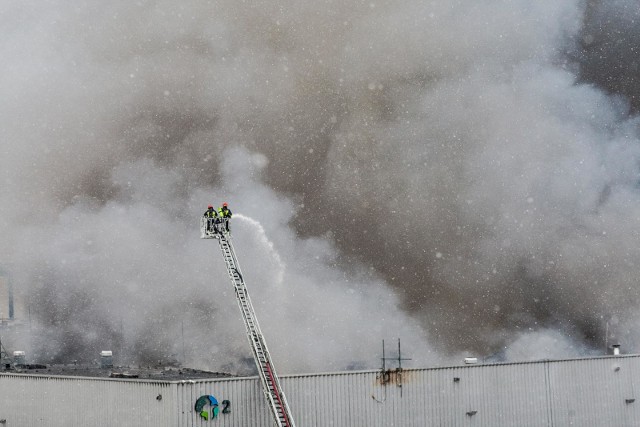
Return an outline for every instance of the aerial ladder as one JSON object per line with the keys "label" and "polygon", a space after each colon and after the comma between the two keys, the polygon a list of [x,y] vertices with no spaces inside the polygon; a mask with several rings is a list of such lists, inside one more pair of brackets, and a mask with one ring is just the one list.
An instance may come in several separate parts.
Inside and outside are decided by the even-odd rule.
{"label": "aerial ladder", "polygon": [[256,315],[249,296],[231,240],[230,234],[228,230],[228,218],[210,218],[202,217],[201,222],[201,239],[217,239],[224,258],[229,276],[234,287],[238,304],[244,320],[247,336],[249,340],[264,392],[276,426],[281,427],[296,427],[284,393],[282,390],[264,338],[259,326]]}

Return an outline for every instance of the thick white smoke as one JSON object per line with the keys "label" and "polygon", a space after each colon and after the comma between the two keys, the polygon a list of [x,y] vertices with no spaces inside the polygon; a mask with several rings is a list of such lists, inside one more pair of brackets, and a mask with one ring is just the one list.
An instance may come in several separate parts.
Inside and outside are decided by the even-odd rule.
{"label": "thick white smoke", "polygon": [[201,367],[242,371],[247,369],[248,346],[233,291],[215,241],[199,240],[198,220],[205,200],[233,200],[237,217],[232,224],[237,251],[257,311],[273,353],[287,371],[306,371],[319,368],[334,370],[377,363],[381,336],[405,336],[406,344],[423,361],[435,360],[435,355],[425,345],[420,327],[399,310],[397,298],[374,276],[356,266],[348,274],[334,268],[338,253],[326,239],[298,239],[287,224],[296,207],[256,181],[267,159],[241,149],[225,151],[221,165],[225,177],[219,188],[194,188],[188,193],[181,193],[185,178],[148,160],[120,164],[113,171],[111,182],[118,189],[111,200],[97,207],[90,201],[78,200],[55,218],[40,217],[44,221],[22,229],[21,243],[14,247],[13,270],[18,272],[14,280],[27,286],[21,293],[38,321],[34,338],[39,357],[57,361],[90,360],[98,348],[114,348],[123,362],[152,364],[182,362]]}
{"label": "thick white smoke", "polygon": [[150,363],[184,357],[188,364],[241,371],[249,354],[231,290],[214,245],[198,239],[197,220],[208,203],[226,200],[240,216],[233,223],[234,240],[271,350],[287,371],[377,366],[380,340],[400,336],[416,363],[432,363],[470,351],[513,358],[542,342],[567,341],[554,355],[584,353],[614,338],[637,347],[638,218],[640,214],[638,122],[633,113],[636,82],[623,73],[624,85],[605,85],[610,64],[600,64],[598,57],[633,64],[630,52],[606,48],[616,29],[634,39],[637,32],[623,19],[606,20],[612,9],[594,1],[419,1],[349,2],[276,1],[76,2],[6,6],[0,16],[2,65],[0,229],[3,240],[0,261],[8,265],[38,327],[33,351],[52,361],[91,356],[108,344],[129,360]]}

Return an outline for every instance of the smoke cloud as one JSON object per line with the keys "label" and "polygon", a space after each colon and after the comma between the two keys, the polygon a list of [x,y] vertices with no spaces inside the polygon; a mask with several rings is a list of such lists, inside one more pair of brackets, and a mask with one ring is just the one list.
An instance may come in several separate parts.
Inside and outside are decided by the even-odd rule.
{"label": "smoke cloud", "polygon": [[518,360],[560,341],[549,353],[556,357],[588,353],[615,339],[637,349],[638,293],[639,146],[635,44],[640,33],[620,8],[637,12],[632,1],[617,0],[615,8],[598,1],[432,1],[336,2],[286,1],[243,2],[222,0],[209,2],[74,2],[7,6],[0,16],[2,65],[0,227],[3,242],[1,256],[37,326],[21,343],[45,360],[89,359],[108,346],[130,363],[166,363],[174,360],[212,369],[247,370],[249,353],[233,294],[214,243],[198,239],[197,220],[208,203],[227,201],[236,215],[232,225],[235,245],[267,341],[281,372],[378,367],[381,339],[402,337],[403,348],[417,366],[451,361],[470,353]]}

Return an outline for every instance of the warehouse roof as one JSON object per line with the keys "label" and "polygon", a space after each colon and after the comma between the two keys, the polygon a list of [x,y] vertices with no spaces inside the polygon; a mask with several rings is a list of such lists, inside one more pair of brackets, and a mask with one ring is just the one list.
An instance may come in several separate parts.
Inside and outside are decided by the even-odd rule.
{"label": "warehouse roof", "polygon": [[0,367],[0,373],[10,373],[44,375],[69,376],[100,378],[118,378],[133,379],[161,380],[169,381],[236,377],[229,373],[207,371],[188,368],[168,367],[142,367],[116,366],[104,368],[94,365],[71,364],[59,365],[26,364],[11,366],[8,370],[6,366]]}

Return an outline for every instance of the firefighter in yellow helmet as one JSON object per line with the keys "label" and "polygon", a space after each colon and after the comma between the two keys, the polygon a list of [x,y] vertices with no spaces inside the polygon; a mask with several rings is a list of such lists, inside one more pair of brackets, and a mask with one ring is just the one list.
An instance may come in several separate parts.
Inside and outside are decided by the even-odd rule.
{"label": "firefighter in yellow helmet", "polygon": [[232,216],[232,212],[228,209],[228,205],[225,201],[220,208],[218,210],[218,216],[224,220],[226,225],[226,231],[229,232],[230,230],[229,225],[229,221]]}

